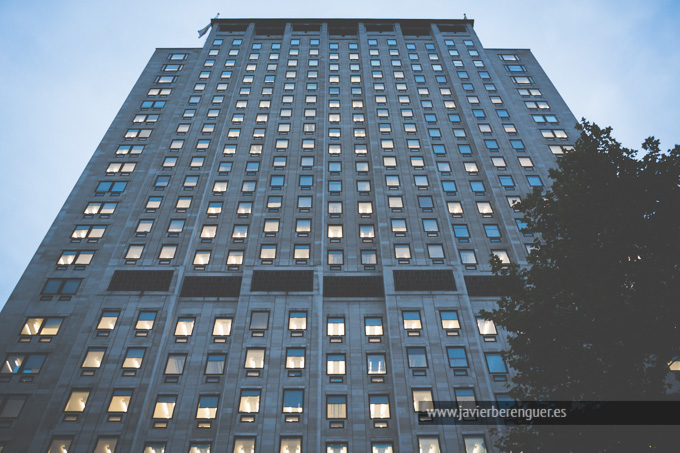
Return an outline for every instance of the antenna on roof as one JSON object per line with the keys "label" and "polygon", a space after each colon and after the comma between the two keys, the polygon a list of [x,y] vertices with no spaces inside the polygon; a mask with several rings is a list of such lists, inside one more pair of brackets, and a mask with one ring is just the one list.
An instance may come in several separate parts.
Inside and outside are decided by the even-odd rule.
{"label": "antenna on roof", "polygon": [[465,13],[464,14],[464,19],[467,20],[467,17]]}

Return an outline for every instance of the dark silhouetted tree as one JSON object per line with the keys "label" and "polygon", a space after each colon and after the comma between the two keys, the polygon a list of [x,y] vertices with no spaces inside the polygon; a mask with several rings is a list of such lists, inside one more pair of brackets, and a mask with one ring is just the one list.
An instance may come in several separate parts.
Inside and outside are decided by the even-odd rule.
{"label": "dark silhouetted tree", "polygon": [[[518,400],[591,401],[678,399],[680,373],[669,371],[669,363],[680,356],[680,146],[662,154],[658,140],[649,137],[642,146],[644,153],[624,148],[611,135],[611,128],[603,129],[584,120],[580,126],[582,133],[573,150],[560,158],[556,169],[550,171],[552,186],[546,191],[535,190],[517,206],[525,216],[526,227],[536,238],[527,266],[502,266],[498,260],[492,260],[502,298],[496,310],[483,314],[509,332],[509,350],[504,358],[516,373],[511,382],[510,395]],[[680,427],[557,427],[535,426],[511,428],[500,440],[504,450],[518,452],[605,452],[678,451]]]}

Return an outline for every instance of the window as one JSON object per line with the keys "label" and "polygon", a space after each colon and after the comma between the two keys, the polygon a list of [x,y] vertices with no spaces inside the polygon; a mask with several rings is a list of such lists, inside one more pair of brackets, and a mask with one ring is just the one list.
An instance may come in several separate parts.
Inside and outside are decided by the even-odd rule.
{"label": "window", "polygon": [[382,318],[378,317],[368,317],[364,319],[365,329],[365,336],[382,336],[383,334]]}
{"label": "window", "polygon": [[[447,351],[449,362],[450,367],[455,368],[468,368],[468,362],[466,352],[464,347],[447,347]],[[465,374],[467,373],[464,369],[463,372]],[[453,372],[456,374],[456,371]]]}
{"label": "window", "polygon": [[288,348],[286,358],[286,369],[305,369],[305,348]]}
{"label": "window", "polygon": [[238,411],[240,413],[259,413],[260,407],[261,391],[254,389],[252,390],[242,390],[240,396],[239,406]]}
{"label": "window", "polygon": [[[438,437],[418,437],[419,453],[441,453],[439,441]],[[478,453],[483,453],[486,451],[481,451]]]}
{"label": "window", "polygon": [[97,327],[98,330],[113,330],[115,327],[119,316],[119,312],[115,311],[103,311],[98,324]]}
{"label": "window", "polygon": [[367,354],[367,371],[369,375],[382,375],[386,374],[386,362],[384,354]]}
{"label": "window", "polygon": [[21,335],[31,336],[35,335],[48,336],[52,336],[57,335],[63,320],[60,318],[28,318],[21,331]]}
{"label": "window", "polygon": [[499,229],[498,225],[484,225],[484,228],[486,236],[493,242],[499,241],[501,237],[500,229]]}
{"label": "window", "polygon": [[90,393],[88,390],[72,390],[65,407],[63,412],[84,412]]}
{"label": "window", "polygon": [[56,278],[48,278],[41,292],[44,295],[61,295],[66,296],[76,294],[82,280],[80,279]]}
{"label": "window", "polygon": [[296,438],[282,437],[280,443],[280,453],[298,453],[302,451],[302,438]]}
{"label": "window", "polygon": [[327,396],[327,419],[347,419],[347,397],[344,395],[338,395],[336,396]]}
{"label": "window", "polygon": [[419,390],[415,389],[412,391],[414,411],[418,412],[423,411],[430,409],[434,409],[433,397],[431,389],[421,389]]}
{"label": "window", "polygon": [[460,252],[459,252],[462,264],[466,265],[466,269],[468,266],[475,267],[477,263],[477,261],[476,256],[474,250],[460,250]]}
{"label": "window", "polygon": [[215,419],[216,417],[219,396],[214,396],[200,395],[196,415],[196,419]]}
{"label": "window", "polygon": [[399,260],[409,260],[411,259],[411,255],[410,246],[407,244],[395,244],[394,247],[395,258]]}
{"label": "window", "polygon": [[289,315],[289,321],[288,326],[289,330],[294,331],[302,331],[306,330],[307,326],[307,312],[291,312]]}
{"label": "window", "polygon": [[269,311],[255,311],[251,313],[250,330],[268,330]]}
{"label": "window", "polygon": [[141,368],[143,361],[145,350],[142,348],[129,348],[126,353],[122,366],[123,369],[137,369]]}
{"label": "window", "polygon": [[487,451],[485,444],[484,438],[481,436],[468,436],[464,435],[465,453],[486,453]]}
{"label": "window", "polygon": [[461,224],[454,224],[453,227],[454,235],[458,240],[460,242],[468,242],[470,235],[467,225]]}
{"label": "window", "polygon": [[345,375],[345,354],[327,354],[327,375]]}
{"label": "window", "polygon": [[222,375],[224,372],[226,361],[226,354],[212,353],[207,356],[205,372],[206,375]]}
{"label": "window", "polygon": [[328,260],[328,264],[332,266],[340,266],[344,264],[344,252],[341,250],[329,250],[327,256]]}
{"label": "window", "polygon": [[428,366],[426,351],[425,347],[408,347],[407,350],[409,368],[427,368]]}
{"label": "window", "polygon": [[75,251],[67,250],[63,251],[57,263],[58,266],[62,266],[75,265],[76,267],[81,266],[89,265],[94,255],[94,251]]}
{"label": "window", "polygon": [[451,310],[440,310],[441,325],[443,329],[448,330],[456,330],[460,329],[460,323],[458,317],[458,312]]}
{"label": "window", "polygon": [[188,337],[192,335],[195,323],[195,319],[191,317],[179,317],[176,326],[174,334],[177,337]]}
{"label": "window", "polygon": [[152,418],[154,419],[169,420],[173,417],[177,399],[177,395],[159,395],[156,401]]}
{"label": "window", "polygon": [[132,394],[132,390],[114,390],[108,407],[107,412],[112,413],[126,413],[129,407]]}
{"label": "window", "polygon": [[296,389],[285,389],[284,391],[282,411],[284,413],[303,413],[303,407],[304,391]]}
{"label": "window", "polygon": [[101,366],[105,352],[105,348],[88,348],[87,352],[81,365],[81,368],[98,368]]}
{"label": "window", "polygon": [[422,326],[419,311],[402,311],[403,322],[403,326],[405,330],[421,330]]}
{"label": "window", "polygon": [[488,320],[481,317],[476,318],[477,323],[477,327],[480,334],[485,336],[488,335],[497,335],[497,331],[494,323],[492,320]]}
{"label": "window", "polygon": [[327,321],[327,336],[345,336],[345,318],[341,317],[329,317]]}
{"label": "window", "polygon": [[111,453],[115,452],[117,445],[118,439],[116,438],[102,437],[97,440],[97,443],[92,453]]}
{"label": "window", "polygon": [[339,239],[343,237],[343,225],[329,225],[327,230],[328,238],[335,239]]}
{"label": "window", "polygon": [[232,322],[232,318],[220,317],[215,319],[213,327],[212,334],[215,337],[225,337],[231,335]]}
{"label": "window", "polygon": [[360,255],[361,253],[361,264],[366,266],[369,265],[376,265],[377,263],[377,252],[374,250],[361,250]]}
{"label": "window", "polygon": [[385,395],[369,395],[369,413],[371,419],[386,419],[390,418],[389,396]]}
{"label": "window", "polygon": [[264,369],[265,349],[263,348],[251,348],[247,350],[245,359],[244,368],[249,369]]}
{"label": "window", "polygon": [[0,369],[0,374],[38,374],[40,371],[46,356],[45,354],[8,354]]}
{"label": "window", "polygon": [[[389,442],[373,442],[371,445],[371,453],[394,453],[393,446],[393,444]],[[427,453],[439,453],[435,451],[429,452],[431,451],[427,451]]]}
{"label": "window", "polygon": [[[83,213],[83,214],[87,216],[91,216],[95,214],[99,214],[103,216],[107,216],[114,213],[118,203],[112,202],[114,203],[88,203]],[[149,207],[147,203],[147,209],[153,209]],[[160,197],[150,197],[155,199]]]}

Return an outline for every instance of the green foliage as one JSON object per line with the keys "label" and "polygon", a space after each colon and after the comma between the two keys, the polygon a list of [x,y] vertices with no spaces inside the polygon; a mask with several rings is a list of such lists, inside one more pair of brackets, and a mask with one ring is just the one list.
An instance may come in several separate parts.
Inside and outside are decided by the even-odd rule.
{"label": "green foliage", "polygon": [[[519,400],[605,401],[610,400],[664,400],[678,397],[679,373],[669,373],[668,363],[680,354],[680,145],[665,153],[660,152],[658,139],[649,138],[643,143],[644,155],[638,159],[638,152],[622,147],[611,135],[611,128],[603,129],[584,120],[580,126],[582,133],[573,150],[559,159],[558,167],[550,172],[552,186],[546,193],[536,190],[520,203],[519,210],[524,213],[528,231],[536,235],[535,248],[528,258],[529,266],[525,268],[514,265],[502,267],[497,259],[492,261],[503,297],[495,311],[483,313],[510,333],[506,362],[517,372],[511,383],[511,396]],[[624,427],[580,428],[533,427],[529,429],[514,428],[500,440],[505,450],[533,452],[665,451],[663,435],[652,435],[653,429],[635,430]]]}

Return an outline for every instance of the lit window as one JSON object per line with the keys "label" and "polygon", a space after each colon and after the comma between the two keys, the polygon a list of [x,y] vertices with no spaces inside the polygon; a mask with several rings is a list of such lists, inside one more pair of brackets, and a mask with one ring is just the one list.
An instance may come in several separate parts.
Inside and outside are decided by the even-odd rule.
{"label": "lit window", "polygon": [[455,330],[460,329],[460,323],[458,317],[457,311],[447,310],[440,311],[441,323],[443,329],[448,330]]}
{"label": "lit window", "polygon": [[262,245],[260,251],[260,259],[265,260],[272,260],[276,258],[277,245]]}
{"label": "lit window", "polygon": [[327,396],[327,419],[347,419],[347,397],[344,395],[338,395],[336,396]]}
{"label": "lit window", "polygon": [[460,202],[447,202],[447,208],[449,213],[455,216],[460,216],[463,214],[463,210],[462,205]]}
{"label": "lit window", "polygon": [[361,264],[364,265],[376,265],[377,263],[377,252],[374,250],[361,250]]}
{"label": "lit window", "polygon": [[130,245],[125,256],[126,261],[127,260],[136,260],[140,259],[145,247],[144,245]]}
{"label": "lit window", "polygon": [[293,331],[298,330],[306,330],[307,326],[307,316],[306,312],[291,312],[289,315],[289,321],[288,328]]}
{"label": "lit window", "polygon": [[107,412],[112,413],[125,413],[128,411],[131,398],[132,394],[132,390],[114,390],[113,394],[108,407]]}
{"label": "lit window", "polygon": [[327,354],[327,375],[345,375],[345,354]]}
{"label": "lit window", "polygon": [[331,238],[342,238],[343,236],[343,226],[341,225],[329,225],[328,228],[328,237]]}
{"label": "lit window", "polygon": [[418,390],[414,389],[412,392],[413,399],[413,403],[414,411],[418,412],[422,411],[426,411],[434,408],[432,390],[428,389],[422,389]]}
{"label": "lit window", "polygon": [[422,330],[422,325],[420,317],[420,311],[402,311],[403,321],[403,328],[406,330]]}
{"label": "lit window", "polygon": [[90,392],[86,390],[73,390],[70,395],[65,407],[64,412],[84,412]]}
{"label": "lit window", "polygon": [[219,397],[217,396],[211,396],[201,395],[199,399],[196,415],[196,419],[212,419],[216,418],[217,409]]}
{"label": "lit window", "polygon": [[118,441],[118,438],[111,438],[103,437],[98,439],[97,443],[92,453],[110,453],[115,452]]}
{"label": "lit window", "polygon": [[[418,437],[418,443],[419,449],[418,453],[441,453],[440,445],[438,437]],[[481,453],[486,453],[484,452],[478,452]]]}
{"label": "lit window", "polygon": [[177,397],[174,395],[168,395],[164,396],[160,395],[157,398],[153,414],[153,419],[157,419],[168,420],[173,418],[174,412],[176,404]]}
{"label": "lit window", "polygon": [[113,330],[115,327],[119,316],[119,312],[113,311],[103,311],[98,324],[97,327],[98,330]]}
{"label": "lit window", "polygon": [[302,438],[291,438],[285,437],[287,438],[281,438],[280,449],[280,453],[300,453],[302,450]]}
{"label": "lit window", "polygon": [[213,326],[212,335],[215,337],[223,337],[231,335],[232,322],[232,318],[219,317],[216,318]]}
{"label": "lit window", "polygon": [[[393,444],[389,442],[373,442],[371,445],[371,453],[394,453],[393,446]],[[433,451],[429,452],[429,451],[426,453],[437,453]]]}
{"label": "lit window", "polygon": [[404,205],[403,204],[403,200],[401,196],[391,196],[389,197],[388,198],[388,206],[392,209],[403,209]]}
{"label": "lit window", "polygon": [[94,251],[63,251],[56,265],[63,266],[71,265],[82,266],[89,265],[92,259],[93,259]]}
{"label": "lit window", "polygon": [[259,413],[260,408],[261,390],[241,390],[238,413]]}
{"label": "lit window", "polygon": [[249,369],[264,369],[265,349],[263,348],[251,348],[246,351],[246,356],[244,366],[244,368]]}
{"label": "lit window", "polygon": [[410,246],[407,244],[395,244],[394,247],[395,258],[398,259],[407,260],[411,259],[411,255]]}
{"label": "lit window", "polygon": [[236,438],[234,442],[234,446],[233,453],[255,453],[256,438],[252,437],[253,438],[244,438]]}
{"label": "lit window", "polygon": [[89,348],[81,365],[81,368],[100,368],[102,363],[105,352],[105,348]]}
{"label": "lit window", "polygon": [[488,320],[481,317],[477,317],[476,322],[477,320],[477,325],[480,335],[497,335],[497,331],[494,323],[492,320]]}
{"label": "lit window", "polygon": [[382,336],[383,334],[382,318],[378,317],[366,317],[365,320],[365,336]]}
{"label": "lit window", "polygon": [[123,369],[137,369],[141,368],[145,351],[143,348],[129,348],[124,359],[122,366]]}
{"label": "lit window", "polygon": [[286,369],[305,369],[305,349],[301,348],[288,348],[286,358]]}
{"label": "lit window", "polygon": [[487,451],[484,440],[483,436],[463,436],[464,438],[465,449],[465,453],[486,453]]}
{"label": "lit window", "polygon": [[371,419],[385,419],[390,418],[390,414],[389,399],[387,395],[369,395],[369,411]]}
{"label": "lit window", "polygon": [[329,317],[327,321],[327,336],[345,336],[345,319],[342,317]]}
{"label": "lit window", "polygon": [[176,326],[174,336],[187,337],[192,335],[195,323],[195,319],[188,317],[179,317]]}

